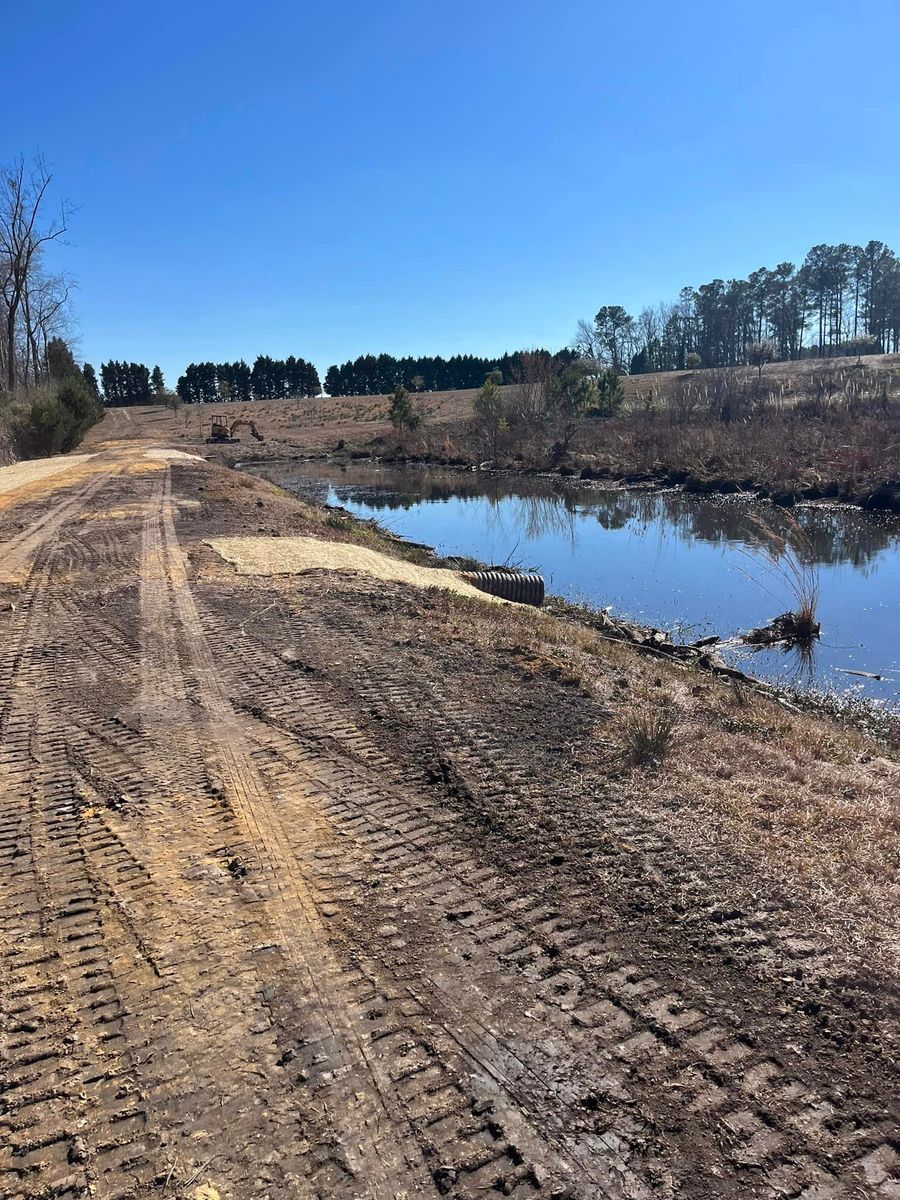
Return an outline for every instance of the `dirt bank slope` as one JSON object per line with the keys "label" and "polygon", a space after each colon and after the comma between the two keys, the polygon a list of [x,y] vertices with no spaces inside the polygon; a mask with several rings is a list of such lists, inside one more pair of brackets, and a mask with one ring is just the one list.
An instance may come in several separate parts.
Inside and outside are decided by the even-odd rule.
{"label": "dirt bank slope", "polygon": [[[0,774],[0,950],[3,954],[0,1196],[43,1197],[485,1197],[895,1197],[900,1189],[896,1100],[897,768],[877,745],[684,670],[647,663],[589,633],[529,613],[355,574],[313,572],[271,579],[239,574],[204,542],[214,537],[327,533],[319,516],[253,480],[198,462],[146,458],[138,446],[98,454],[74,483],[0,511],[0,559],[16,558],[3,590]],[[629,768],[621,752],[631,713],[677,704],[677,741],[664,770]]]}

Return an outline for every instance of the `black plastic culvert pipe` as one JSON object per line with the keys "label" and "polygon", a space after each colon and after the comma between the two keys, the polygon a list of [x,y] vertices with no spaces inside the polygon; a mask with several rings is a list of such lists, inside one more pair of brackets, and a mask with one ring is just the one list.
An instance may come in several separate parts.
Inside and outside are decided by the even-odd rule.
{"label": "black plastic culvert pipe", "polygon": [[480,590],[512,602],[537,606],[543,603],[545,591],[544,579],[541,575],[507,571],[488,570],[463,573],[463,578]]}

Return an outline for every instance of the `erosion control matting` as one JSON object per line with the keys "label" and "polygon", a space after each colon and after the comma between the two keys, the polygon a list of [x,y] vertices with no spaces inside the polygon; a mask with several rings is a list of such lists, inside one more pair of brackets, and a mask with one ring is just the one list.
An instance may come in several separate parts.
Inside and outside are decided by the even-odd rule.
{"label": "erosion control matting", "polygon": [[239,574],[265,576],[292,575],[315,570],[357,572],[387,582],[401,583],[420,588],[440,588],[473,598],[488,601],[498,600],[468,583],[451,570],[418,566],[354,543],[334,542],[307,536],[287,536],[283,537],[224,537],[205,539],[206,543],[223,558],[235,566]]}

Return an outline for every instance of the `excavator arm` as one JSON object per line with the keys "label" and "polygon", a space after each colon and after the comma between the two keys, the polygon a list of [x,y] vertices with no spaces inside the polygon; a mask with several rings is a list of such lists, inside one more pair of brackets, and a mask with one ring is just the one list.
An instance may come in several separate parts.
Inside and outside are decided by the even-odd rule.
{"label": "excavator arm", "polygon": [[220,416],[211,418],[210,432],[211,436],[206,439],[208,443],[221,443],[236,442],[240,440],[234,436],[236,431],[243,426],[248,427],[253,437],[258,441],[263,442],[264,438],[258,430],[254,422],[247,418],[241,418],[232,423],[229,428],[225,415]]}
{"label": "excavator arm", "polygon": [[236,421],[231,425],[230,432],[230,436],[234,437],[235,431],[244,426],[248,427],[252,436],[258,441],[264,441],[263,437],[259,432],[254,422],[250,419],[242,418]]}

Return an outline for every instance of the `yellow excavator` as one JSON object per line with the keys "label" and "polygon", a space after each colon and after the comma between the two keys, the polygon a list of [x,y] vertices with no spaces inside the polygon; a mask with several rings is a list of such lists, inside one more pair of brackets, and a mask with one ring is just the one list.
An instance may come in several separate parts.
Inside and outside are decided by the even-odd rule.
{"label": "yellow excavator", "polygon": [[227,418],[220,416],[212,416],[210,424],[210,435],[206,439],[207,444],[230,444],[237,443],[241,440],[235,436],[235,431],[244,426],[248,427],[251,434],[257,441],[264,441],[255,424],[251,419],[241,418],[228,425]]}

